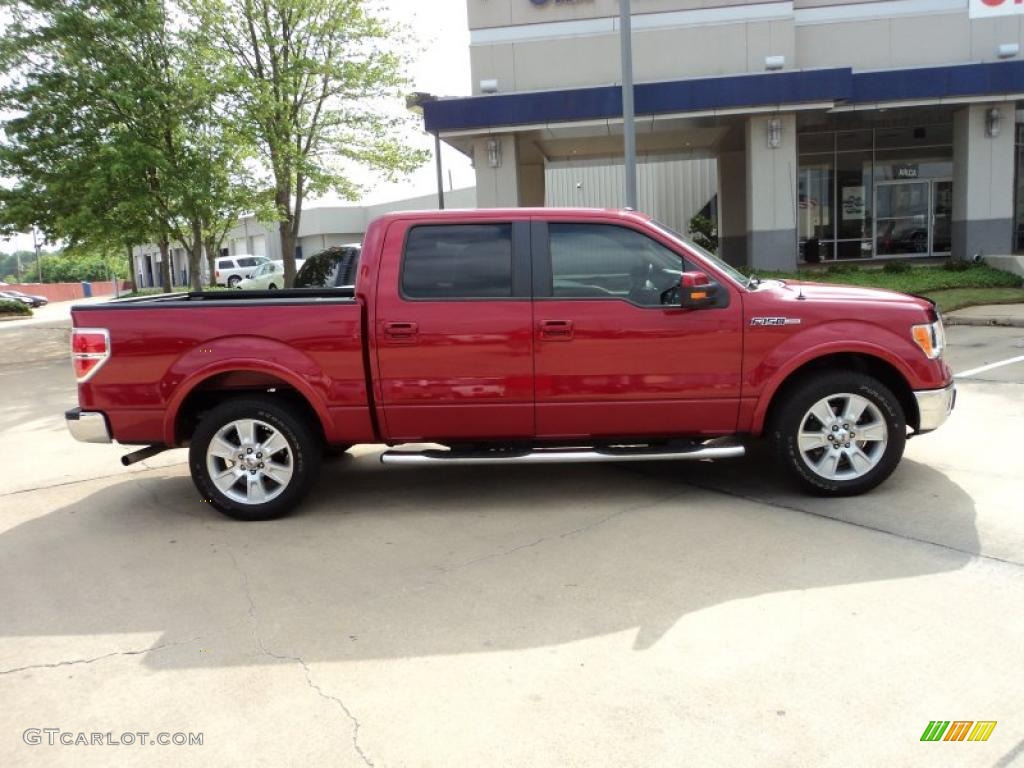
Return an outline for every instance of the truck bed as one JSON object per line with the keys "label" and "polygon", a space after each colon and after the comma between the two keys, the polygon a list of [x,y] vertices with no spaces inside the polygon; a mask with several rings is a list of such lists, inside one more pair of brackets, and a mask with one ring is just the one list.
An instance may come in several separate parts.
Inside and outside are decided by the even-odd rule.
{"label": "truck bed", "polygon": [[75,307],[72,312],[74,327],[106,329],[110,335],[111,356],[94,376],[80,385],[80,404],[83,409],[104,411],[115,439],[123,443],[179,445],[187,440],[189,428],[176,413],[193,413],[192,406],[211,390],[241,390],[292,389],[311,403],[329,441],[340,434],[371,440],[375,437],[371,421],[364,356],[364,311],[351,289],[257,291],[231,290],[137,297]]}

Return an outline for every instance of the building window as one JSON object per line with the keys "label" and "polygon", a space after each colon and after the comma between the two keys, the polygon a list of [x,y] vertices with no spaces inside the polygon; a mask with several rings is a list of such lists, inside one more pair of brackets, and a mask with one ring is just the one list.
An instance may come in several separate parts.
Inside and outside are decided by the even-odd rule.
{"label": "building window", "polygon": [[1024,253],[1024,124],[1017,124],[1016,129],[1016,148],[1015,193],[1014,238],[1014,252],[1019,253]]}
{"label": "building window", "polygon": [[952,125],[940,125],[802,133],[798,138],[799,165],[798,223],[799,255],[805,262],[948,253],[951,245],[950,226],[952,203]]}

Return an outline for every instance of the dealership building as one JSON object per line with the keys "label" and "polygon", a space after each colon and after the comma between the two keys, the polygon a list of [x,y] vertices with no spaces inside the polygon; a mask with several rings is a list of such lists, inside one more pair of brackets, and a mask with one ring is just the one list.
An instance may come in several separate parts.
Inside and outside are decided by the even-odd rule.
{"label": "dealership building", "polygon": [[[890,258],[999,256],[1024,251],[1024,174],[1020,148],[1024,118],[1024,1],[1012,0],[798,0],[755,2],[737,0],[633,0],[633,39],[640,208],[684,231],[692,214],[703,211],[717,218],[721,253],[729,262],[767,269],[792,269],[802,262]],[[622,206],[622,107],[618,0],[468,0],[474,96],[435,100],[424,105],[425,128],[474,159],[480,207],[582,204]]]}

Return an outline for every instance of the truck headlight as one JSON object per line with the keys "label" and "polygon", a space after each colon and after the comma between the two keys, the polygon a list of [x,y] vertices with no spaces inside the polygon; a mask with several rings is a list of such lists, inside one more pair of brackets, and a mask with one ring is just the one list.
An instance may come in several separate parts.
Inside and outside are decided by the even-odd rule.
{"label": "truck headlight", "polygon": [[942,356],[945,345],[945,335],[942,320],[940,319],[932,323],[912,326],[912,338],[930,360]]}

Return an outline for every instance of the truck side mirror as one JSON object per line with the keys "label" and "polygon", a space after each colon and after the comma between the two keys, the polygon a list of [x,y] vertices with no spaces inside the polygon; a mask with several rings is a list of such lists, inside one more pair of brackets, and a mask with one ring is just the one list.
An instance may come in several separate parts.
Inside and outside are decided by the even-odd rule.
{"label": "truck side mirror", "polygon": [[703,272],[696,271],[681,273],[680,287],[681,307],[689,309],[697,309],[715,306],[720,288],[717,284],[713,283],[707,274]]}

